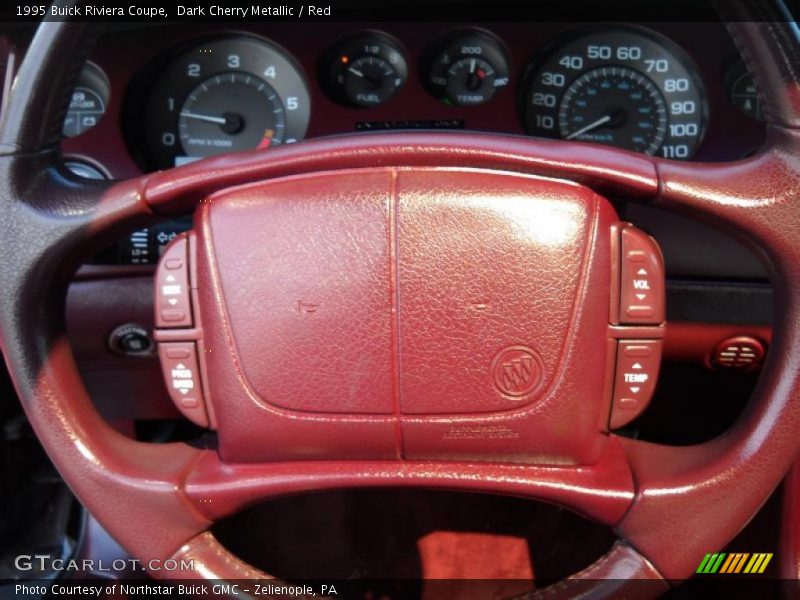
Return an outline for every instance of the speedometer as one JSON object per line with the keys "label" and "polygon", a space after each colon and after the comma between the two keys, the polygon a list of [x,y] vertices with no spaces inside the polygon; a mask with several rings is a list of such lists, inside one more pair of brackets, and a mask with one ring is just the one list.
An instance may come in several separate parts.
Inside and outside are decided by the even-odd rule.
{"label": "speedometer", "polygon": [[521,100],[525,130],[532,135],[598,143],[669,158],[688,159],[695,153],[704,133],[707,110],[702,84],[689,58],[671,42],[649,31],[625,27],[615,27],[611,29],[583,29],[558,39],[527,69]]}
{"label": "speedometer", "polygon": [[158,168],[167,168],[202,158],[229,152],[265,148],[301,140],[305,136],[310,114],[310,97],[305,78],[290,56],[272,43],[256,38],[237,36],[212,40],[195,46],[181,53],[167,65],[156,81],[146,105],[145,143],[150,164]]}

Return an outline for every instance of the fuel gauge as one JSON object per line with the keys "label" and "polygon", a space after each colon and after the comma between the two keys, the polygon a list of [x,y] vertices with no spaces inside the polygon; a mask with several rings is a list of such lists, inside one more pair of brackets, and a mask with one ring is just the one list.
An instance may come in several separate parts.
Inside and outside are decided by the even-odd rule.
{"label": "fuel gauge", "polygon": [[367,32],[350,36],[342,40],[327,52],[322,63],[320,73],[323,85],[329,96],[336,101],[343,104],[358,107],[374,107],[385,103],[404,85],[408,73],[407,63],[403,50],[391,37],[378,32]]}

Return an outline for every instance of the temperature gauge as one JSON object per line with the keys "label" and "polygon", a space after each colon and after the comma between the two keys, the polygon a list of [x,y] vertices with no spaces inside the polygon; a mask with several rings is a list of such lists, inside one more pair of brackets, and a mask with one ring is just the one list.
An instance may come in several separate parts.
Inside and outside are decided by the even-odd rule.
{"label": "temperature gauge", "polygon": [[406,58],[400,46],[391,38],[384,34],[376,32],[368,32],[351,36],[344,39],[327,52],[321,66],[321,77],[323,86],[331,97],[336,101],[346,105],[358,107],[374,107],[385,103],[405,84],[408,70]]}
{"label": "temperature gauge", "polygon": [[509,63],[506,52],[500,41],[487,32],[479,30],[469,30],[454,33],[437,42],[427,51],[423,61],[423,69],[424,83],[432,94],[446,103],[461,106],[479,105],[489,101],[499,90],[509,84]]}

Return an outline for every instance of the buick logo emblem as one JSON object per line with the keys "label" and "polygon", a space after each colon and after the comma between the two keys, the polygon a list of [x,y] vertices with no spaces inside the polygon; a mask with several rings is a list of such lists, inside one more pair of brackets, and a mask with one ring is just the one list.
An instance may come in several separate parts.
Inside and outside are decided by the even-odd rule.
{"label": "buick logo emblem", "polygon": [[514,398],[519,398],[530,394],[537,389],[542,379],[543,369],[541,360],[536,352],[528,347],[519,345],[509,347],[501,351],[494,359],[492,363],[492,375],[495,387],[504,395]]}

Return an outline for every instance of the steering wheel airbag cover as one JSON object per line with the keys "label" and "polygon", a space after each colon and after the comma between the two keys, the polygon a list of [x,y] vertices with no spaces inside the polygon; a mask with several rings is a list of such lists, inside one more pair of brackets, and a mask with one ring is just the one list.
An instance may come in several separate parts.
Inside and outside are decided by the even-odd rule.
{"label": "steering wheel airbag cover", "polygon": [[[336,455],[380,458],[411,454],[422,457],[490,454],[547,457],[559,463],[596,460],[599,443],[585,444],[585,433],[600,431],[608,409],[601,401],[606,369],[605,341],[610,299],[610,236],[616,215],[607,201],[575,183],[492,171],[423,168],[334,171],[241,186],[209,197],[197,215],[199,292],[208,352],[209,387],[224,455],[229,460],[312,455],[333,450]],[[408,431],[414,440],[409,447],[402,439]],[[573,436],[561,436],[565,426],[575,431]]]}

